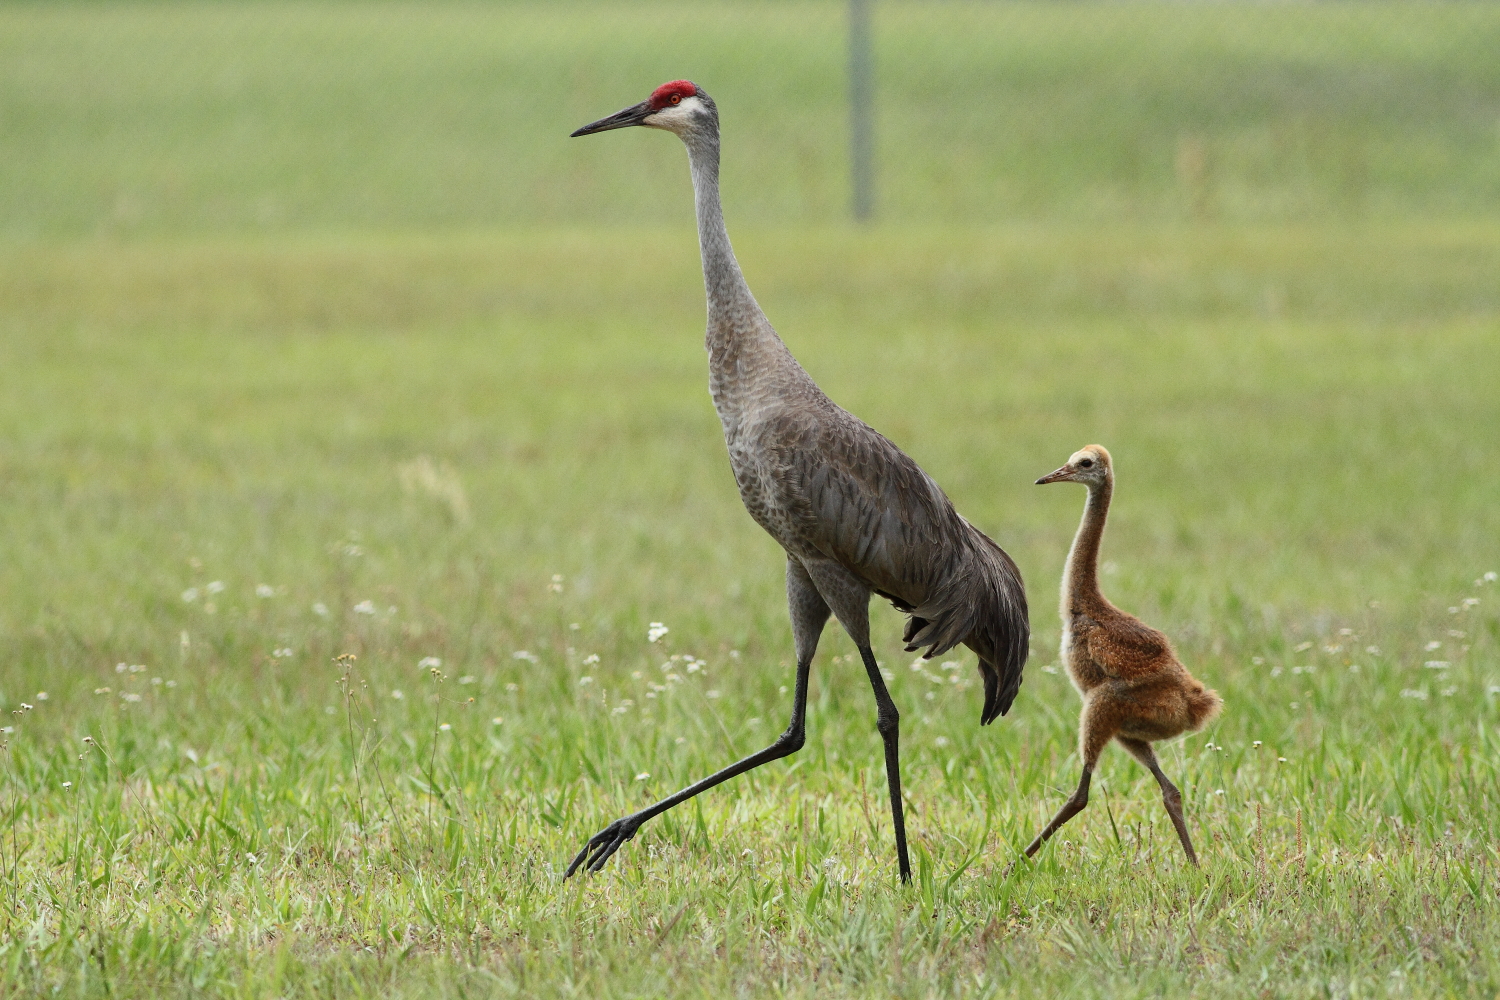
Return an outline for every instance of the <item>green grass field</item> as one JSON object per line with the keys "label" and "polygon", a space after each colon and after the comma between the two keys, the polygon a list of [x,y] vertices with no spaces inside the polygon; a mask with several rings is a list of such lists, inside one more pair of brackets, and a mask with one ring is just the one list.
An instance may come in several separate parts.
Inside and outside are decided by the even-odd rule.
{"label": "green grass field", "polygon": [[[1500,993],[1500,581],[1500,291],[1500,10],[1478,5],[881,5],[881,222],[843,226],[839,6],[660,8],[37,4],[0,7],[0,583],[0,695],[12,715],[0,764],[0,992],[20,996],[325,996],[1476,997]],[[873,701],[848,639],[831,627],[815,664],[807,748],[650,823],[598,876],[561,883],[570,856],[607,821],[770,741],[790,712],[791,652],[779,551],[740,508],[705,385],[701,288],[684,156],[672,137],[640,131],[567,142],[567,131],[684,74],[713,91],[725,115],[727,216],[752,287],[792,349],[832,396],[904,446],[1019,561],[1032,595],[1033,656],[1012,714],[983,730],[972,655],[912,670],[894,611],[874,612],[877,647],[899,707],[916,883],[897,885]],[[1205,865],[1186,870],[1150,777],[1118,750],[1107,752],[1090,806],[1032,864],[1006,869],[1076,782],[1076,695],[1056,667],[1056,587],[1083,493],[1030,485],[1089,440],[1113,449],[1120,482],[1105,551],[1107,592],[1173,636],[1186,663],[1227,700],[1212,730],[1162,747]]]}

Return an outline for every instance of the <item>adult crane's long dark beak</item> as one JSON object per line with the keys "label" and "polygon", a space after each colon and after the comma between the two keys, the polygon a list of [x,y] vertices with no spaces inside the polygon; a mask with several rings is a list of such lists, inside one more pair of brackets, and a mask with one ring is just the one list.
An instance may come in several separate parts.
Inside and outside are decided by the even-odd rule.
{"label": "adult crane's long dark beak", "polygon": [[648,101],[636,105],[577,129],[570,137],[577,137],[605,131],[644,124],[644,119],[654,112]]}

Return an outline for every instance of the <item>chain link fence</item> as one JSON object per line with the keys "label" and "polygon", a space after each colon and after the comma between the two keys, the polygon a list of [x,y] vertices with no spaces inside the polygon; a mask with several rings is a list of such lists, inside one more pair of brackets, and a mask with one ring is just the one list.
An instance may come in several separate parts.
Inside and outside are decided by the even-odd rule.
{"label": "chain link fence", "polygon": [[[87,235],[433,229],[675,223],[691,216],[682,151],[661,136],[637,129],[603,141],[569,141],[572,128],[642,98],[659,81],[688,76],[714,95],[723,113],[727,209],[735,226],[839,225],[851,218],[848,2],[482,6],[365,4],[8,5],[0,12],[0,237],[14,240]],[[1495,216],[1500,194],[1500,4],[1467,2],[1241,2],[913,3],[878,0],[867,9],[873,60],[873,215],[879,224],[1174,222],[1266,222]]]}

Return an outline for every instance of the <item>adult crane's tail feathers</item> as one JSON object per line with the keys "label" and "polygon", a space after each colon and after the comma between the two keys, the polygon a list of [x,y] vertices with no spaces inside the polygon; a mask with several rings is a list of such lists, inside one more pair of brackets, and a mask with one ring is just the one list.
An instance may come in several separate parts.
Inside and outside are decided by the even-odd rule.
{"label": "adult crane's tail feathers", "polygon": [[942,584],[921,604],[913,608],[903,636],[908,653],[924,650],[923,657],[931,660],[963,642],[977,654],[985,692],[981,725],[1007,713],[1019,689],[1029,645],[1029,622],[1026,597],[1019,571],[1008,555],[986,536],[974,529],[975,539],[951,565]]}

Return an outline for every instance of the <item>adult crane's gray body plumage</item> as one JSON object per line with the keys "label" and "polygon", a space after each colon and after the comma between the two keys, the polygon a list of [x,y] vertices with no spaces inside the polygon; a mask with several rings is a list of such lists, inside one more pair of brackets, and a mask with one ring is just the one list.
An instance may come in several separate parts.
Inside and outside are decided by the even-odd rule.
{"label": "adult crane's gray body plumage", "polygon": [[696,86],[682,81],[660,87],[651,100],[579,130],[576,135],[641,124],[675,131],[688,146],[708,306],[706,343],[710,364],[710,391],[721,422],[736,482],[747,511],[788,553],[788,595],[798,662],[793,719],[775,744],[607,828],[589,842],[567,871],[569,875],[585,862],[594,871],[647,819],[734,775],[793,752],[803,744],[807,682],[812,655],[831,611],[859,648],[877,699],[877,725],[884,740],[901,877],[909,877],[899,781],[898,714],[885,687],[868,638],[868,601],[873,592],[911,615],[905,634],[909,650],[936,657],[962,642],[977,654],[985,690],[982,724],[1007,713],[1021,683],[1029,632],[1024,588],[1016,566],[999,546],[961,517],[941,489],[893,443],[831,401],[792,356],[757,304],[735,259],[723,220],[719,195],[719,131],[715,104]]}

